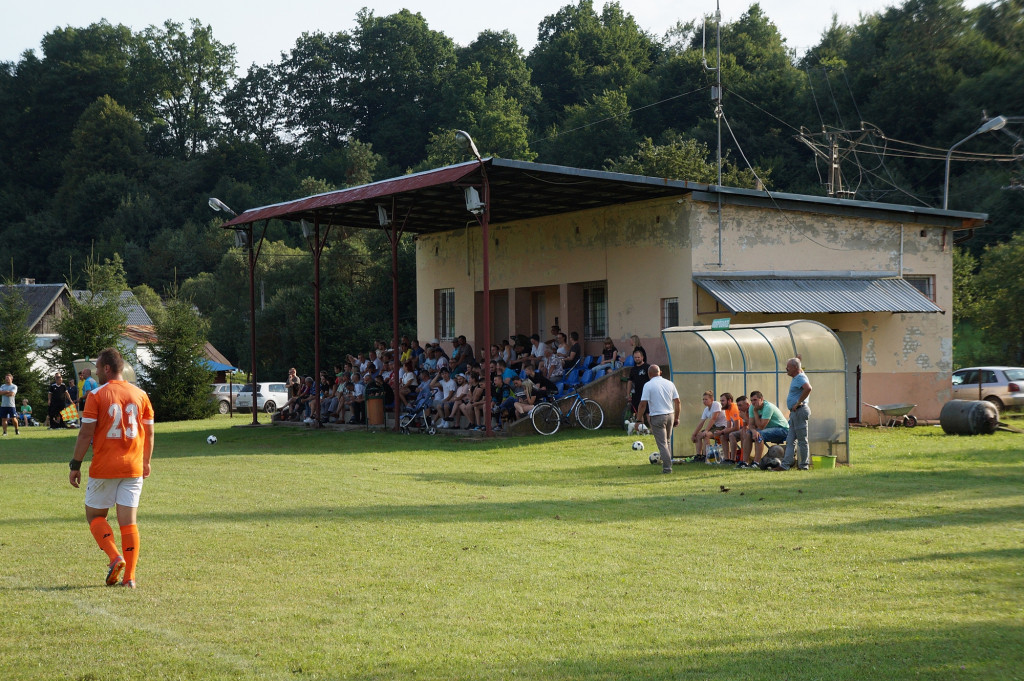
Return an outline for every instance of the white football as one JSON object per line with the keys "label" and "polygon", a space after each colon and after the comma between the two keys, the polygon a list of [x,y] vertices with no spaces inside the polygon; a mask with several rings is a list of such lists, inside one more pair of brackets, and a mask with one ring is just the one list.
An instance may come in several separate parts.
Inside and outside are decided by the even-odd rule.
{"label": "white football", "polygon": [[209,435],[206,440],[208,444],[212,445],[217,443],[218,442],[218,438],[214,435]]}
{"label": "white football", "polygon": [[642,441],[636,440],[632,445],[632,449],[635,451],[642,451],[645,449],[644,444]]}
{"label": "white football", "polygon": [[659,452],[652,452],[649,457],[649,462],[652,464],[658,464],[662,463]]}

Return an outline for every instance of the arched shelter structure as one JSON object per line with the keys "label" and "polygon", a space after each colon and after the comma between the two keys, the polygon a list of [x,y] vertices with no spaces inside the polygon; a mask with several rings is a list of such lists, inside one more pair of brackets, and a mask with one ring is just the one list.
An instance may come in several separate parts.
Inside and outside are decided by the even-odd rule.
{"label": "arched shelter structure", "polygon": [[698,423],[703,407],[701,396],[704,391],[711,390],[717,397],[727,391],[737,397],[757,389],[787,415],[785,400],[791,380],[786,373],[786,362],[793,357],[800,357],[813,389],[809,400],[812,414],[809,424],[810,451],[814,455],[834,455],[840,463],[849,463],[848,424],[846,416],[846,356],[840,340],[828,327],[816,321],[797,320],[759,324],[737,325],[721,330],[706,326],[676,327],[665,329],[662,333],[669,359],[669,377],[679,390],[682,406],[680,421],[681,427],[674,439],[673,450],[676,456],[692,455],[692,445],[686,436],[677,436]]}

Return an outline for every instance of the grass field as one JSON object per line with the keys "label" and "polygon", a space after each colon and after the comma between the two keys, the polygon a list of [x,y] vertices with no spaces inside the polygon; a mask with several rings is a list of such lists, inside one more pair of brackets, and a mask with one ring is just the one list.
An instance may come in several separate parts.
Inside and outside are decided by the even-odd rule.
{"label": "grass field", "polygon": [[[204,422],[158,425],[157,452],[140,508],[141,553],[137,591],[101,587],[106,563],[82,519],[83,492],[67,485],[67,465],[75,433],[28,429],[0,440],[0,679],[556,679],[1022,679],[1024,670],[1024,435],[948,438],[937,428],[852,431],[851,467],[807,472],[767,473],[683,464],[669,477],[632,450],[624,434],[571,431],[553,438],[470,442],[443,437],[232,428],[226,416]],[[214,447],[204,443],[209,432],[221,439]]]}

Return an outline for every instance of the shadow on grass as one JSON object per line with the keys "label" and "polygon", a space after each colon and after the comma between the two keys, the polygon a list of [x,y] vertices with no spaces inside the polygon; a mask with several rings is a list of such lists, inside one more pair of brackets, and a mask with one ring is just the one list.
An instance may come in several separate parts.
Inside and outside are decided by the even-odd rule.
{"label": "shadow on grass", "polygon": [[890,562],[904,562],[908,561],[927,562],[941,560],[958,561],[969,558],[986,559],[1012,559],[1024,564],[1024,548],[1007,548],[1003,549],[989,549],[972,551],[937,553],[894,559]]}
{"label": "shadow on grass", "polygon": [[[855,631],[825,630],[777,637],[742,636],[731,642],[725,637],[710,637],[722,644],[676,645],[666,638],[662,646],[648,654],[640,653],[586,657],[564,657],[551,660],[518,660],[499,671],[523,679],[573,680],[652,679],[764,679],[855,681],[890,679],[1016,679],[1024,662],[1024,628],[1018,623],[980,622],[959,625],[871,629]],[[469,676],[487,677],[487,668]]]}

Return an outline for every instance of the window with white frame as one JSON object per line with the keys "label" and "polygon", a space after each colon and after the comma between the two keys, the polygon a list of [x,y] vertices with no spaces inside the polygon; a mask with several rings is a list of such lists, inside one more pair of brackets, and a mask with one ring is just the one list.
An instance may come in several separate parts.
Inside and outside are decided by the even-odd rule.
{"label": "window with white frame", "polygon": [[926,297],[933,302],[935,302],[934,282],[935,278],[931,275],[922,275],[916,276],[904,275],[904,280],[916,288]]}
{"label": "window with white frame", "polygon": [[583,284],[584,338],[588,340],[602,339],[607,336],[608,323],[607,296],[607,283],[603,281]]}
{"label": "window with white frame", "polygon": [[678,297],[664,298],[661,300],[662,320],[662,329],[667,328],[674,327],[679,325],[678,303]]}
{"label": "window with white frame", "polygon": [[455,320],[455,293],[453,288],[435,290],[436,332],[438,339],[443,340],[450,340],[454,338]]}

